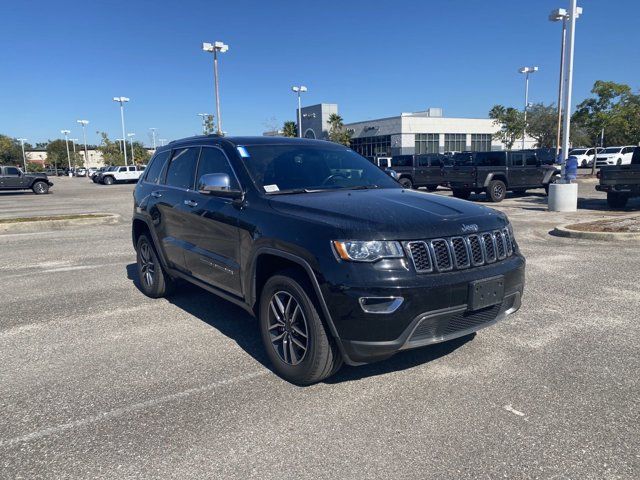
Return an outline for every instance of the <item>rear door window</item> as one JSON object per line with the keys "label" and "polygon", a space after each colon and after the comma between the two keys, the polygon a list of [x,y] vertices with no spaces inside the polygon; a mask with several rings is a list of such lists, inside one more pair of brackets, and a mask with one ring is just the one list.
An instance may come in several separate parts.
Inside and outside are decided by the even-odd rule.
{"label": "rear door window", "polygon": [[537,166],[538,162],[536,154],[532,152],[525,154],[525,160],[526,166],[533,167]]}
{"label": "rear door window", "polygon": [[158,183],[159,180],[164,167],[170,155],[170,151],[163,151],[155,155],[151,162],[146,174],[145,179],[147,182],[154,183]]}
{"label": "rear door window", "polygon": [[413,163],[413,159],[411,155],[402,155],[398,156],[392,157],[391,163],[393,167],[411,167]]}
{"label": "rear door window", "polygon": [[517,167],[523,167],[524,165],[524,155],[521,153],[512,153],[511,156],[512,162],[512,166]]}
{"label": "rear door window", "polygon": [[200,149],[199,147],[189,147],[174,150],[166,175],[165,184],[169,186],[185,189],[194,189],[194,182],[196,166]]}

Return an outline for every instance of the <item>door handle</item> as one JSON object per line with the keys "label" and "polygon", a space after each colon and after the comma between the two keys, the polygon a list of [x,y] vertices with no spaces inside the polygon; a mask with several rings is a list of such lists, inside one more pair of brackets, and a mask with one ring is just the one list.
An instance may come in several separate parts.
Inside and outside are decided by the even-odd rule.
{"label": "door handle", "polygon": [[151,191],[151,196],[153,196],[155,198],[159,198],[163,195],[161,193],[157,191],[153,191],[152,193]]}
{"label": "door handle", "polygon": [[190,207],[195,207],[199,204],[198,203],[192,200],[184,200],[184,204]]}

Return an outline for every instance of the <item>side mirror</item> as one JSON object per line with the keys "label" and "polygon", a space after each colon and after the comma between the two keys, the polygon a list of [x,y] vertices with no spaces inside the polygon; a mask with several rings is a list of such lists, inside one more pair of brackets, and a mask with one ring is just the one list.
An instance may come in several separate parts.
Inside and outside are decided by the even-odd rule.
{"label": "side mirror", "polygon": [[397,172],[391,168],[386,168],[385,171],[387,174],[395,180],[398,180],[399,176]]}
{"label": "side mirror", "polygon": [[243,197],[243,191],[231,188],[231,181],[229,175],[225,173],[213,173],[203,175],[199,178],[197,189],[199,193],[229,198],[237,199]]}

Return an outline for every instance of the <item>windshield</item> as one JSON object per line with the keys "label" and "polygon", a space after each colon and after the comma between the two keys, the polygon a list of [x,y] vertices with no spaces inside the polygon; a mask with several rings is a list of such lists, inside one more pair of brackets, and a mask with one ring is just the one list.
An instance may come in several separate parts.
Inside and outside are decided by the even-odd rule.
{"label": "windshield", "polygon": [[238,147],[249,174],[259,189],[267,193],[274,194],[279,192],[359,188],[401,188],[398,183],[391,179],[387,174],[367,160],[346,147],[340,147],[308,145],[277,145],[269,144]]}
{"label": "windshield", "polygon": [[609,147],[602,151],[601,153],[606,154],[613,154],[618,153],[621,151],[621,147]]}

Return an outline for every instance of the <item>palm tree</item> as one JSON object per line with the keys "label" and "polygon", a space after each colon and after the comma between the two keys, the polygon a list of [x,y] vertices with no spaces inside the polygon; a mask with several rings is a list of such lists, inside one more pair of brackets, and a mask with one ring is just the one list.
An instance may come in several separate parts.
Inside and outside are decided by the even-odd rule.
{"label": "palm tree", "polygon": [[283,127],[283,136],[288,137],[297,137],[298,135],[296,123],[292,121],[285,121]]}
{"label": "palm tree", "polygon": [[350,145],[351,136],[351,132],[344,128],[343,118],[339,115],[334,113],[329,116],[328,121],[330,127],[329,130],[329,139],[333,142],[342,144],[348,146]]}

